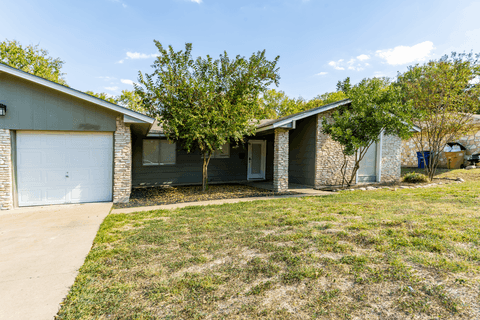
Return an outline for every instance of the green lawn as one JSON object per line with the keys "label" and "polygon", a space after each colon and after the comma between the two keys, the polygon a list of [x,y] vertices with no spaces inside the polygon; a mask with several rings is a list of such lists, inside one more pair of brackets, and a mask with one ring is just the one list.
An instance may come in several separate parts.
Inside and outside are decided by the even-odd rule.
{"label": "green lawn", "polygon": [[128,214],[110,214],[101,226],[93,247],[57,317],[61,319],[307,319],[464,319],[480,318],[480,276],[480,169],[452,171],[444,174],[450,177],[462,176],[467,182],[420,189],[360,191],[334,193],[330,196],[274,200],[204,207],[190,207],[172,211],[156,211]]}

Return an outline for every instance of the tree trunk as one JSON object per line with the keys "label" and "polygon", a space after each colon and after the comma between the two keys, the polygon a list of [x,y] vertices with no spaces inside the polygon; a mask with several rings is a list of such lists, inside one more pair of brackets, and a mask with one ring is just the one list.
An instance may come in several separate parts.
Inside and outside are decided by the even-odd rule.
{"label": "tree trunk", "polygon": [[203,158],[202,175],[202,192],[205,192],[208,188],[208,165],[211,157],[211,153],[206,153],[208,154],[203,154]]}

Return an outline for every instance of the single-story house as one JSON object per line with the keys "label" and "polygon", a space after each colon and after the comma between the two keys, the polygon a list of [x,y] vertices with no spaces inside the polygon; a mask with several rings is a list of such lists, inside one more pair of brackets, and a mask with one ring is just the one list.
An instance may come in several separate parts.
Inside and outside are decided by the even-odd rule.
{"label": "single-story house", "polygon": [[[201,184],[202,158],[198,152],[187,153],[179,143],[169,143],[155,119],[8,66],[0,63],[0,209],[9,209],[19,206],[28,206],[103,201],[128,202],[132,187],[163,185]],[[284,191],[288,189],[289,182],[319,188],[323,186],[340,184],[341,178],[340,169],[343,159],[339,146],[321,131],[323,117],[329,118],[334,109],[339,106],[349,104],[350,100],[344,100],[275,120],[262,120],[257,126],[256,135],[246,138],[247,143],[240,145],[227,144],[212,156],[208,170],[210,183],[231,182],[242,182],[252,180],[272,181],[273,190]],[[371,147],[360,168],[357,178],[357,182],[383,182],[400,178],[401,141],[398,137],[381,135],[379,143]]]}
{"label": "single-story house", "polygon": [[[472,115],[472,123],[473,127],[470,132],[460,137],[456,140],[449,142],[456,142],[462,145],[466,148],[465,159],[466,161],[472,155],[480,153],[480,115]],[[410,139],[402,141],[402,167],[417,167],[418,165],[417,152],[419,151],[415,143],[412,138]],[[442,152],[439,159],[439,168],[447,168],[447,160],[445,156],[444,152]],[[426,150],[429,148],[425,147],[422,149]],[[468,165],[467,161],[463,164]]]}

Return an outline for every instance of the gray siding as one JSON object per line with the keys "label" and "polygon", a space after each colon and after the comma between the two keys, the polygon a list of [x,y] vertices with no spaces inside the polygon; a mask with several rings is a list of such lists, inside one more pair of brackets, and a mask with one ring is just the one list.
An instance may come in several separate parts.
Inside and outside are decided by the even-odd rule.
{"label": "gray siding", "polygon": [[[201,184],[202,178],[202,170],[203,160],[199,152],[188,153],[182,149],[181,144],[177,142],[176,165],[150,166],[143,166],[142,159],[143,137],[133,136],[133,165],[132,169],[133,181],[133,186],[139,186],[140,184],[153,185],[164,185],[162,184],[175,185]],[[230,153],[230,158],[219,159],[211,159],[208,168],[209,183],[216,182],[243,181],[247,179],[247,151],[246,147],[240,146],[236,148],[231,144]]]}
{"label": "gray siding", "polygon": [[316,116],[312,116],[296,122],[296,129],[291,130],[289,133],[289,182],[294,183],[315,186],[315,158],[316,146],[315,142],[316,130]]}
{"label": "gray siding", "polygon": [[27,81],[4,73],[0,73],[0,103],[7,105],[7,111],[6,116],[0,117],[0,129],[25,130],[53,130],[76,131],[115,131],[116,127],[115,117],[116,113],[96,105],[54,90]]}

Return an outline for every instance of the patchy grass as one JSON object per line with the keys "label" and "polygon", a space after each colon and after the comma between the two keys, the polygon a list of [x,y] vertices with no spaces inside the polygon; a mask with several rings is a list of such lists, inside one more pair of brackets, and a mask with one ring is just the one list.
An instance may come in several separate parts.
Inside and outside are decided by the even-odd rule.
{"label": "patchy grass", "polygon": [[204,207],[190,207],[172,211],[157,211],[109,215],[101,226],[92,248],[56,319],[255,319],[470,319],[479,318],[480,268],[480,170],[456,170],[444,174],[451,178],[461,176],[467,182],[420,189],[339,192],[330,196],[274,200]]}
{"label": "patchy grass", "polygon": [[275,193],[271,191],[250,186],[238,184],[215,184],[209,186],[207,192],[202,192],[202,186],[159,186],[143,188],[137,188],[133,190],[128,203],[119,203],[114,205],[114,208],[121,208],[151,206],[189,202],[214,200],[254,197],[264,197],[276,195],[296,194],[292,192]]}

